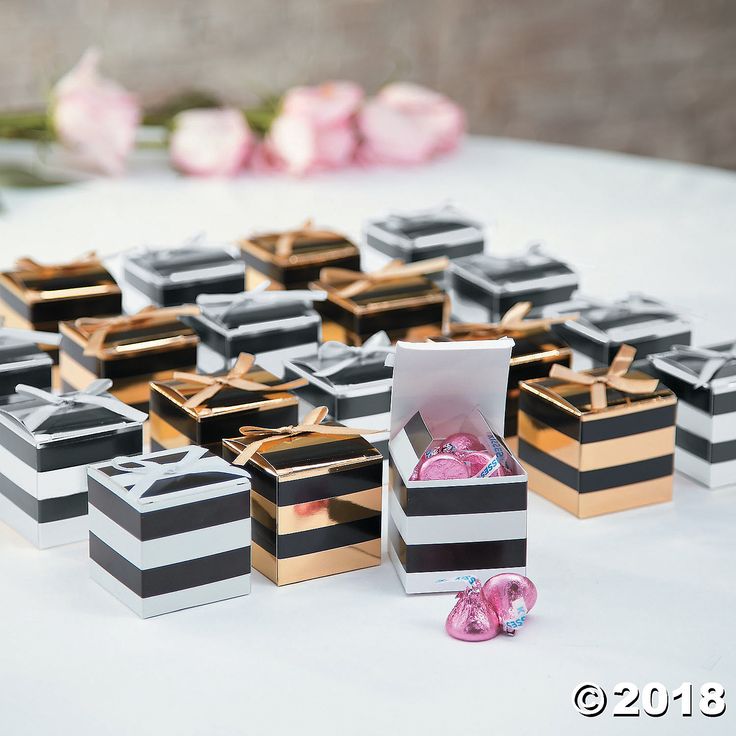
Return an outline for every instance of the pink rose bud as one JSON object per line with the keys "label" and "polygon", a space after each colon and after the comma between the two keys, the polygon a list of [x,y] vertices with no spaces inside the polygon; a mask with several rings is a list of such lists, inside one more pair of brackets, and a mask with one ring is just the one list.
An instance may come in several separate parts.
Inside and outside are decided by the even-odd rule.
{"label": "pink rose bud", "polygon": [[169,151],[172,163],[179,170],[186,174],[197,176],[233,176],[241,170],[252,151],[254,144],[254,137],[243,114],[236,109],[225,108],[221,109],[193,109],[179,113],[174,119],[174,128],[170,138]]}
{"label": "pink rose bud", "polygon": [[465,115],[461,108],[444,95],[412,83],[394,83],[385,87],[373,98],[366,103],[359,116],[358,123],[363,139],[358,157],[365,163],[414,164],[425,162],[438,154],[452,150],[457,146],[465,131]]}
{"label": "pink rose bud", "polygon": [[79,155],[83,162],[92,169],[111,175],[121,174],[124,170],[126,160],[135,143],[136,130],[141,118],[140,107],[135,97],[114,81],[101,77],[98,71],[99,51],[90,48],[76,66],[59,81],[52,91],[50,114],[53,126],[60,142],[67,148]]}
{"label": "pink rose bud", "polygon": [[363,90],[353,82],[335,81],[312,87],[295,87],[288,91],[283,98],[281,112],[274,120],[267,136],[264,154],[258,160],[269,160],[273,166],[297,175],[301,175],[312,171],[338,168],[348,165],[353,159],[357,145],[357,137],[354,118],[363,98]]}

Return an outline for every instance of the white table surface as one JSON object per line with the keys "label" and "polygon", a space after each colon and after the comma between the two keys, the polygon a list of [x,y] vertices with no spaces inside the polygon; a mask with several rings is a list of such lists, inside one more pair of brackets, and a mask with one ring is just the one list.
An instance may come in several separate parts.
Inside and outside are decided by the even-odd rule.
{"label": "white table surface", "polygon": [[[63,734],[368,734],[709,733],[734,733],[736,717],[736,587],[736,489],[709,491],[677,475],[673,503],[581,521],[533,494],[529,494],[528,573],[538,586],[540,598],[527,626],[516,636],[473,645],[449,639],[443,628],[453,595],[405,596],[386,554],[381,567],[278,589],[255,572],[251,596],[142,621],[88,579],[85,543],[39,552],[0,523],[0,735]],[[736,267],[736,174],[712,169],[549,145],[475,138],[454,156],[419,169],[354,171],[303,179],[245,176],[233,182],[181,179],[151,158],[137,161],[128,177],[47,190],[2,192],[7,211],[0,218],[0,249],[3,265],[23,254],[54,262],[94,248],[103,254],[143,243],[169,243],[201,231],[227,241],[250,231],[294,226],[308,216],[358,237],[363,218],[389,209],[426,207],[450,199],[488,224],[491,250],[511,251],[537,239],[581,268],[583,291],[609,298],[639,289],[695,314],[695,342],[735,337],[733,284]],[[687,720],[671,709],[663,718],[612,718],[610,688],[624,679],[640,685],[659,680],[672,690],[684,681],[721,681],[732,697],[725,717],[708,720],[697,711]],[[595,720],[579,716],[570,705],[573,686],[588,679],[609,689],[609,709]]]}

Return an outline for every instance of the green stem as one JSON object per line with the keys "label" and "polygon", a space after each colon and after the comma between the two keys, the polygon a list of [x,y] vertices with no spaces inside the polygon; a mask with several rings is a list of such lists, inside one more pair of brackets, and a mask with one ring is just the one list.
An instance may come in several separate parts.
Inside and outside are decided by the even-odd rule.
{"label": "green stem", "polygon": [[46,112],[30,111],[18,112],[0,113],[0,138],[36,140],[49,140],[53,134]]}

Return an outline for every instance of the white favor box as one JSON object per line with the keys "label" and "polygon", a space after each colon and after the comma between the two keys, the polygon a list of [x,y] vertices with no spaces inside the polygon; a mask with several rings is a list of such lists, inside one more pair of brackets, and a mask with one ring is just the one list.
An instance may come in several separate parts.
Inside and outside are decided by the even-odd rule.
{"label": "white favor box", "polygon": [[479,436],[493,432],[500,438],[503,429],[509,364],[513,341],[506,338],[500,340],[459,343],[398,343],[395,358],[389,446],[389,554],[407,594],[459,590],[465,585],[453,578],[472,574],[483,580],[501,572],[526,572],[526,533],[527,475],[510,452],[508,456],[516,471],[515,475],[443,481],[410,480],[413,469],[433,438],[444,438],[458,431],[470,431]]}
{"label": "white favor box", "polygon": [[250,483],[248,473],[197,445],[147,454],[140,458],[119,458],[113,463],[104,463],[89,468],[89,494],[90,562],[92,578],[143,618],[250,593]]}

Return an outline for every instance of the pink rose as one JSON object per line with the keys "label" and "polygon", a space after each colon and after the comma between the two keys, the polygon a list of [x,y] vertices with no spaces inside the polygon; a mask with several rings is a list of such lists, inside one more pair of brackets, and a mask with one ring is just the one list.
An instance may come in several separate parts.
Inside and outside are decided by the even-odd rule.
{"label": "pink rose", "polygon": [[288,91],[283,99],[281,111],[272,124],[265,142],[264,158],[273,162],[276,166],[298,175],[316,170],[338,168],[349,164],[353,159],[357,144],[357,136],[354,121],[355,115],[363,99],[363,90],[353,82],[335,81],[312,87],[297,87]]}
{"label": "pink rose", "polygon": [[96,49],[88,49],[80,60],[56,85],[52,92],[51,119],[59,141],[66,147],[78,154],[91,168],[109,175],[118,175],[124,171],[126,160],[135,143],[136,130],[141,118],[141,110],[136,98],[115,82],[100,76],[97,68],[100,55]]}
{"label": "pink rose", "polygon": [[174,119],[174,127],[170,140],[169,152],[173,165],[179,170],[187,174],[198,176],[233,176],[241,170],[252,151],[254,144],[254,137],[243,114],[235,109],[224,108],[220,109],[191,109],[178,114]]}
{"label": "pink rose", "polygon": [[383,88],[377,96],[367,102],[359,114],[358,123],[363,139],[359,153],[360,160],[366,163],[416,164],[426,161],[438,154],[452,150],[457,146],[465,130],[465,115],[461,108],[444,95],[412,83],[394,83]]}

